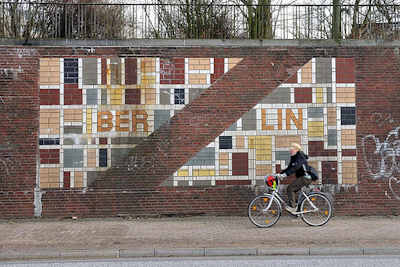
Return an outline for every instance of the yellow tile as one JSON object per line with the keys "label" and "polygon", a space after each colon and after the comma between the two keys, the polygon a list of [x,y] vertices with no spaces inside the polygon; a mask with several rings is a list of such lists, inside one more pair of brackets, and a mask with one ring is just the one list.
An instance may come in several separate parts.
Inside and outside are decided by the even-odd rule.
{"label": "yellow tile", "polygon": [[290,147],[292,143],[302,144],[301,143],[301,137],[300,135],[292,136],[288,135],[290,136],[276,136],[275,139],[275,147],[278,148],[286,148]]}
{"label": "yellow tile", "polygon": [[210,70],[210,59],[208,58],[190,58],[189,61],[189,70]]}
{"label": "yellow tile", "polygon": [[152,73],[156,72],[156,59],[154,58],[141,58],[141,72],[144,73]]}
{"label": "yellow tile", "polygon": [[301,68],[301,79],[302,83],[312,83],[312,62],[311,60]]}
{"label": "yellow tile", "polygon": [[183,170],[178,170],[178,176],[189,176],[189,170],[187,169],[181,169]]}
{"label": "yellow tile", "polygon": [[82,114],[82,110],[78,109],[64,109],[64,122],[82,122],[83,117]]}
{"label": "yellow tile", "polygon": [[237,136],[235,137],[236,141],[236,148],[244,148],[245,146],[244,136]]}
{"label": "yellow tile", "polygon": [[355,88],[343,87],[337,87],[336,90],[336,103],[355,103]]}
{"label": "yellow tile", "polygon": [[243,58],[228,58],[228,70],[230,70],[234,67],[243,60],[241,59]]}
{"label": "yellow tile", "polygon": [[189,74],[189,84],[207,84],[207,74]]}
{"label": "yellow tile", "polygon": [[323,122],[317,121],[309,121],[308,124],[308,133],[309,137],[323,137],[324,135],[324,126]]}
{"label": "yellow tile", "polygon": [[89,168],[95,168],[96,166],[96,157],[97,159],[96,153],[96,149],[88,149],[87,152],[87,164]]}
{"label": "yellow tile", "polygon": [[272,166],[269,164],[257,164],[256,167],[256,176],[265,176],[272,173]]}
{"label": "yellow tile", "polygon": [[75,188],[79,188],[83,187],[83,172],[75,171],[74,174],[74,186]]}
{"label": "yellow tile", "polygon": [[316,88],[316,103],[321,104],[323,103],[323,88]]}
{"label": "yellow tile", "polygon": [[227,169],[220,169],[219,171],[219,175],[224,176],[228,176],[229,174],[229,170]]}
{"label": "yellow tile", "polygon": [[336,108],[329,108],[327,109],[328,113],[328,126],[336,126],[337,124],[337,117]]}
{"label": "yellow tile", "polygon": [[356,146],[356,130],[354,129],[345,129],[341,131],[342,146]]}
{"label": "yellow tile", "polygon": [[256,159],[257,161],[272,160],[272,151],[268,149],[264,149],[258,148],[260,149],[256,149]]}
{"label": "yellow tile", "polygon": [[60,172],[59,168],[40,168],[40,188],[60,188],[60,182],[59,177],[60,179]]}
{"label": "yellow tile", "polygon": [[355,161],[343,161],[342,164],[342,183],[345,184],[357,184],[358,181],[357,176],[357,162]]}
{"label": "yellow tile", "polygon": [[213,169],[197,169],[193,170],[193,176],[215,176],[215,170]]}
{"label": "yellow tile", "polygon": [[155,86],[156,80],[156,76],[152,75],[142,75],[141,81],[141,85],[145,87],[148,87],[152,85],[153,86]]}

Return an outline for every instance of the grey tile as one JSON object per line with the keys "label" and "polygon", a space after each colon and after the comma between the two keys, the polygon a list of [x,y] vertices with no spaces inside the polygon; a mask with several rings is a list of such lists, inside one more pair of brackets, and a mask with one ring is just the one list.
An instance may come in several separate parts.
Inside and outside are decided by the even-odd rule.
{"label": "grey tile", "polygon": [[201,88],[190,88],[189,91],[189,103],[191,102],[201,94],[205,89]]}
{"label": "grey tile", "polygon": [[335,129],[328,129],[328,146],[336,146],[337,144],[337,130]]}
{"label": "grey tile", "polygon": [[101,89],[101,103],[102,105],[106,105],[107,103],[107,89]]}
{"label": "grey tile", "polygon": [[254,109],[252,109],[246,113],[242,116],[242,129],[245,130],[256,130],[257,125],[256,114],[256,110]]}
{"label": "grey tile", "polygon": [[189,185],[188,181],[178,181],[178,186],[184,187],[185,186],[189,186]]}
{"label": "grey tile", "polygon": [[327,103],[332,103],[332,89],[331,87],[327,87]]}
{"label": "grey tile", "polygon": [[263,104],[271,104],[290,103],[290,88],[280,87],[279,87],[275,89],[269,94],[262,99],[260,103]]}
{"label": "grey tile", "polygon": [[308,110],[308,118],[323,118],[323,108],[317,107],[308,107],[307,112]]}
{"label": "grey tile", "polygon": [[200,151],[184,165],[191,166],[211,166],[215,165],[215,148],[213,147],[205,147]]}
{"label": "grey tile", "polygon": [[64,137],[63,142],[64,145],[87,145],[88,143],[88,138],[84,136],[80,135],[81,136]]}
{"label": "grey tile", "polygon": [[211,186],[211,180],[194,180],[193,182],[193,186]]}
{"label": "grey tile", "polygon": [[111,151],[111,165],[114,166],[126,159],[129,153],[132,149],[130,148],[112,148]]}
{"label": "grey tile", "polygon": [[94,85],[98,84],[97,79],[97,58],[84,58],[83,61],[83,84],[88,85]]}
{"label": "grey tile", "polygon": [[290,152],[288,151],[276,151],[275,154],[275,160],[284,161],[285,161],[287,165],[290,160]]}
{"label": "grey tile", "polygon": [[142,137],[117,137],[115,138],[111,138],[111,144],[138,144],[142,142],[146,138]]}
{"label": "grey tile", "polygon": [[87,89],[86,92],[86,101],[87,105],[97,105],[97,101],[98,89]]}
{"label": "grey tile", "polygon": [[154,110],[154,130],[156,130],[163,124],[167,121],[169,120],[170,116],[170,111],[168,110]]}
{"label": "grey tile", "polygon": [[170,89],[160,89],[160,104],[164,104],[168,105],[171,104],[170,97],[171,97],[170,94]]}
{"label": "grey tile", "polygon": [[316,58],[316,82],[319,83],[328,83],[332,82],[332,62],[331,58]]}
{"label": "grey tile", "polygon": [[234,123],[229,127],[225,130],[229,131],[236,131],[237,127],[236,122]]}
{"label": "grey tile", "polygon": [[64,126],[64,134],[82,134],[82,126]]}
{"label": "grey tile", "polygon": [[120,58],[111,58],[110,60],[111,78],[111,84],[121,84],[121,65]]}
{"label": "grey tile", "polygon": [[83,149],[64,149],[64,168],[78,168],[83,167]]}

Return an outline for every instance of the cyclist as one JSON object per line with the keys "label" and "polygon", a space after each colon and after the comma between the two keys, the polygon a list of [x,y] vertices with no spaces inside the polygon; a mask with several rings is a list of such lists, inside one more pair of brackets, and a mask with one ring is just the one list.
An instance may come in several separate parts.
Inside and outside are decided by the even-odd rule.
{"label": "cyclist", "polygon": [[280,178],[284,178],[291,175],[295,173],[296,177],[296,180],[290,184],[287,188],[288,201],[288,205],[286,206],[286,210],[291,213],[296,213],[296,193],[303,187],[308,185],[312,182],[311,178],[304,177],[306,174],[304,170],[303,165],[307,165],[307,161],[308,157],[301,149],[300,145],[296,143],[291,144],[290,152],[291,156],[290,161],[286,169],[282,170],[277,176]]}

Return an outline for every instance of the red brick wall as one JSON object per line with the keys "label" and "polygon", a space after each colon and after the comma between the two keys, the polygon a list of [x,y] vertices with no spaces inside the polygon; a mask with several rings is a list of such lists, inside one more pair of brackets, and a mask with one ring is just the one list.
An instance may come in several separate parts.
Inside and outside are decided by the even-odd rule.
{"label": "red brick wall", "polygon": [[[97,216],[111,216],[122,213],[142,215],[183,213],[188,214],[245,214],[248,202],[254,194],[247,181],[219,182],[214,187],[182,187],[172,188],[160,186],[175,171],[282,82],[295,82],[292,75],[312,57],[337,57],[343,83],[356,80],[358,186],[326,185],[324,189],[334,193],[336,214],[349,215],[400,214],[400,202],[391,190],[397,191],[398,185],[389,187],[389,177],[374,177],[366,166],[374,154],[370,146],[365,147],[363,140],[368,135],[373,135],[383,143],[391,130],[400,125],[400,59],[396,48],[364,47],[322,48],[318,47],[210,48],[138,48],[132,56],[161,57],[214,57],[216,70],[212,78],[216,82],[200,96],[173,117],[169,124],[163,126],[132,150],[131,155],[140,155],[144,168],[128,170],[127,161],[122,161],[118,165],[99,175],[95,183],[86,190],[68,189],[69,185],[64,184],[64,189],[47,189],[42,196],[43,216],[50,217],[77,215],[86,217]],[[33,217],[33,190],[36,182],[36,162],[38,151],[39,106],[41,101],[54,103],[48,91],[43,91],[39,99],[38,80],[38,57],[51,57],[86,56],[88,50],[57,47],[40,47],[29,49],[9,47],[2,47],[0,51],[0,112],[0,158],[5,163],[0,176],[0,217]],[[162,61],[163,82],[168,83],[172,80],[182,80],[182,61]],[[94,57],[109,57],[130,53],[128,48],[97,48]],[[245,59],[223,77],[220,58],[239,57]],[[72,88],[66,88],[65,101],[72,104],[79,104],[80,94]],[[315,141],[310,153],[320,153],[324,146]],[[58,160],[52,151],[44,151],[48,156],[49,163]],[[126,66],[131,66],[127,73],[134,72],[138,66],[128,60]],[[392,151],[397,151],[395,135],[389,142]],[[16,76],[8,75],[6,69],[17,69]],[[336,164],[328,164],[321,169],[325,173]],[[400,177],[396,167],[388,166],[394,170],[391,176]],[[334,177],[325,177],[327,183],[334,183]],[[351,76],[349,69],[355,69],[355,77]],[[133,103],[138,96],[132,91]],[[393,161],[400,164],[398,155]],[[102,67],[106,64],[103,58]],[[102,80],[107,80],[104,74]]]}

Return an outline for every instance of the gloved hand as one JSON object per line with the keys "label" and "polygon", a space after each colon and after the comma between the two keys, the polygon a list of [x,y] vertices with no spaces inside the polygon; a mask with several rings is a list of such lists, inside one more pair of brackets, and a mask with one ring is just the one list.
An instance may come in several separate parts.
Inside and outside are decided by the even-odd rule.
{"label": "gloved hand", "polygon": [[281,173],[283,174],[277,174],[276,177],[280,179],[282,179],[286,177],[287,177],[286,173]]}

